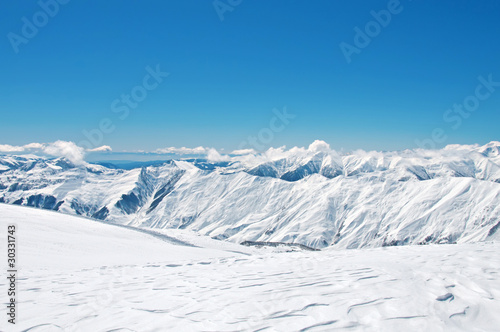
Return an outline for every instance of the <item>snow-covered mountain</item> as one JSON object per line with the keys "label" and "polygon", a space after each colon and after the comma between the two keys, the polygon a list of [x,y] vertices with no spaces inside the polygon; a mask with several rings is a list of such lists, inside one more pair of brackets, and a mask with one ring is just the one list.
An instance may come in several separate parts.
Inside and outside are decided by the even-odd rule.
{"label": "snow-covered mountain", "polygon": [[450,145],[440,150],[409,150],[393,152],[372,152],[358,151],[348,154],[340,154],[329,149],[327,143],[316,141],[309,148],[271,149],[262,154],[220,158],[221,161],[197,160],[171,160],[162,164],[128,170],[93,164],[75,165],[63,158],[49,159],[33,156],[0,156],[0,202],[44,208],[139,227],[188,229],[219,239],[227,239],[234,242],[253,241],[293,242],[319,248],[330,246],[341,248],[411,244],[469,242],[489,239],[495,236],[500,224],[500,142],[492,142],[485,145]]}

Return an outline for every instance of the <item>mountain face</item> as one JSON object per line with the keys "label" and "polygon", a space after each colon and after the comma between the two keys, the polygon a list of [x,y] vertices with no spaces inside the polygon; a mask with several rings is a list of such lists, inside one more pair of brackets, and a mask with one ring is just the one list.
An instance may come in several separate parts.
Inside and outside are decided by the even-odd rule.
{"label": "mountain face", "polygon": [[75,165],[63,158],[49,159],[33,156],[0,156],[0,202],[12,204],[25,205],[140,227],[189,229],[204,235],[235,242],[254,241],[297,243],[317,248],[327,247],[352,248],[412,244],[467,242],[494,239],[500,226],[500,142],[492,142],[482,146],[451,145],[441,150],[409,150],[394,152],[370,152],[358,151],[344,155],[325,149],[290,150],[284,154],[233,157],[230,161],[212,162],[205,160],[174,160],[141,168],[127,169],[93,164]]}

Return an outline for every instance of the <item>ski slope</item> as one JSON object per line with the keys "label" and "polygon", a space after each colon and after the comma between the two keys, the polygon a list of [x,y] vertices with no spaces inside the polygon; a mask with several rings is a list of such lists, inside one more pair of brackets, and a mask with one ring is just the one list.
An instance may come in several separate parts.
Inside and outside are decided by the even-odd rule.
{"label": "ski slope", "polygon": [[[341,250],[330,248],[319,251],[290,251],[285,248],[253,248],[203,237],[186,230],[165,230],[161,232],[139,231],[45,210],[0,204],[0,229],[7,229],[7,224],[16,224],[19,257],[18,290],[18,323],[15,327],[7,325],[4,305],[1,310],[0,331],[333,331],[337,330],[366,331],[497,331],[500,324],[500,245],[494,241],[469,244],[410,246]],[[2,289],[6,287],[4,278],[0,283]],[[2,243],[6,235],[2,231]]]}

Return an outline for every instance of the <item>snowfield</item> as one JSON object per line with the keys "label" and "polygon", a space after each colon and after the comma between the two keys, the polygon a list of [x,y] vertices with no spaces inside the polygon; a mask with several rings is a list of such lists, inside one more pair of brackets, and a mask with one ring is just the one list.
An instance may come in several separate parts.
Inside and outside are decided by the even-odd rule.
{"label": "snowfield", "polygon": [[[0,204],[0,229],[6,230],[8,224],[17,224],[18,270],[18,314],[15,328],[6,323],[5,305],[1,308],[0,331],[336,331],[498,331],[500,323],[500,245],[495,241],[473,243],[414,246],[400,246],[343,250],[329,248],[318,251],[290,251],[286,248],[255,248],[211,239],[186,230],[136,230],[45,210]],[[5,290],[6,278],[0,281],[0,287]],[[2,231],[2,243],[7,233]],[[494,233],[491,240],[499,237]]]}
{"label": "snowfield", "polygon": [[340,249],[435,243],[468,243],[490,240],[500,227],[500,142],[491,142],[483,146],[471,145],[452,145],[440,150],[409,150],[390,152],[369,152],[361,151],[340,155],[323,142],[315,141],[309,148],[271,149],[261,155],[219,156],[219,160],[174,160],[133,169],[118,169],[112,165],[74,164],[63,158],[49,159],[33,156],[0,156],[0,202],[37,207],[103,220],[107,222],[156,230],[184,229],[214,238],[234,242],[257,241],[297,243],[316,248],[334,247]]}

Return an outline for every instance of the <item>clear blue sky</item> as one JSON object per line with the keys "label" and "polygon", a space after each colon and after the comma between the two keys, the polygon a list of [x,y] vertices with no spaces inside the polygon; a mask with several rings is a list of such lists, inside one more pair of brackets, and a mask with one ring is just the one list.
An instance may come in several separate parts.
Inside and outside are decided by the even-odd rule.
{"label": "clear blue sky", "polygon": [[[2,1],[0,15],[0,69],[0,144],[22,145],[27,143],[66,140],[78,142],[84,139],[82,131],[97,128],[102,118],[109,118],[116,128],[112,133],[104,134],[102,143],[113,147],[114,151],[143,149],[148,151],[167,146],[207,146],[235,150],[241,141],[269,126],[273,108],[284,108],[296,116],[283,131],[276,133],[269,145],[305,146],[317,139],[326,140],[333,148],[390,150],[416,147],[415,139],[429,138],[434,128],[442,128],[448,138],[436,145],[455,143],[483,143],[499,139],[500,107],[500,87],[481,103],[478,108],[455,129],[442,119],[445,111],[474,93],[480,74],[500,83],[500,2],[494,0],[476,1],[419,1],[401,0],[399,13],[391,15],[391,22],[347,63],[339,45],[342,41],[354,46],[355,26],[363,29],[373,18],[369,11],[386,9],[389,1],[324,1],[245,0],[224,13],[221,21],[212,1],[179,0],[175,1],[72,1],[60,7],[57,14],[41,27],[35,36],[20,44],[16,53],[9,38],[10,32],[22,37],[23,18],[43,20],[37,1]],[[147,66],[157,66],[169,74],[123,121],[110,107],[113,101],[143,82]]]}

